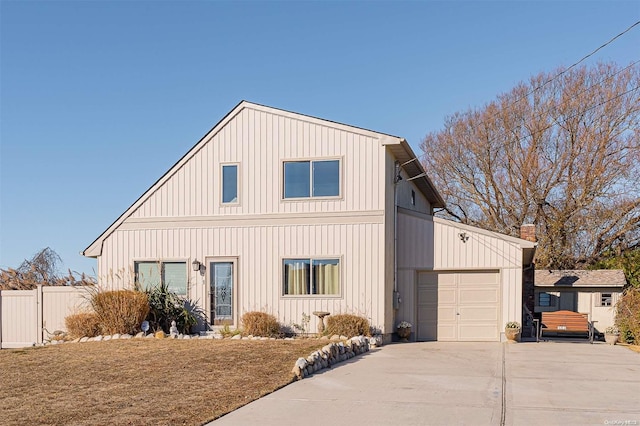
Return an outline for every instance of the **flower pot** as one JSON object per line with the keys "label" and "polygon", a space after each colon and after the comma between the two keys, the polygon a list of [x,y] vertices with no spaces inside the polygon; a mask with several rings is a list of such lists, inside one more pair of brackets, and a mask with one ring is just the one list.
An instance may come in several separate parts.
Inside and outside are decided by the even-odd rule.
{"label": "flower pot", "polygon": [[614,334],[605,334],[605,342],[610,345],[614,345],[617,343],[619,336],[620,335]]}
{"label": "flower pot", "polygon": [[521,330],[520,328],[505,328],[505,336],[508,341],[512,342],[516,342],[520,340],[520,336]]}
{"label": "flower pot", "polygon": [[409,327],[404,327],[402,328],[398,328],[397,330],[397,334],[402,340],[403,341],[408,341],[408,339],[411,333],[411,328]]}

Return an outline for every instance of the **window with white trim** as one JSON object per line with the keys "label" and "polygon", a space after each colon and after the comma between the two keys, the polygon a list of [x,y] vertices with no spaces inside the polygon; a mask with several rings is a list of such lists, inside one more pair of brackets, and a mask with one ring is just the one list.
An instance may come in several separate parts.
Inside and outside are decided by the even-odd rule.
{"label": "window with white trim", "polygon": [[178,295],[187,296],[187,266],[186,262],[141,261],[134,262],[135,280],[144,291],[162,283],[166,284],[169,290]]}
{"label": "window with white trim", "polygon": [[238,203],[238,164],[223,164],[222,167],[222,203],[227,204]]}
{"label": "window with white trim", "polygon": [[613,294],[611,293],[600,293],[600,301],[599,299],[600,304],[597,306],[603,306],[607,307],[608,306],[612,306]]}
{"label": "window with white trim", "polygon": [[283,166],[284,170],[283,177],[283,195],[284,199],[295,198],[333,197],[340,195],[340,160],[309,160],[307,161],[286,161]]}
{"label": "window with white trim", "polygon": [[303,258],[301,259],[283,259],[283,295],[288,296],[317,295],[340,295],[340,259],[321,259]]}

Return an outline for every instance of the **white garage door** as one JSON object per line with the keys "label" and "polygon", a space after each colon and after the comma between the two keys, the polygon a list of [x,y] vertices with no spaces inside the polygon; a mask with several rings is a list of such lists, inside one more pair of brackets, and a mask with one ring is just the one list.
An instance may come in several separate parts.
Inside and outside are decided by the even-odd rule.
{"label": "white garage door", "polygon": [[476,271],[472,272],[422,272],[418,274],[418,313],[417,336],[418,340],[431,341],[499,341],[500,337],[498,321],[499,316],[500,296],[499,273],[495,271]]}

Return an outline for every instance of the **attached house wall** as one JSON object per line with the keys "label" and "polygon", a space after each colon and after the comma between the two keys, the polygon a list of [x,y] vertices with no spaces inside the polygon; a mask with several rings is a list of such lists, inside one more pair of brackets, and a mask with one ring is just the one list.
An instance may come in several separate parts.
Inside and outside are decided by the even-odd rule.
{"label": "attached house wall", "polygon": [[[422,271],[472,272],[477,271],[495,271],[499,273],[500,293],[498,326],[502,328],[507,321],[522,321],[522,249],[516,239],[449,221],[401,209],[399,216],[398,229],[399,248],[398,253],[398,273],[399,289],[402,300],[397,316],[397,320],[406,320],[414,324],[418,323],[417,312],[417,287],[418,273]],[[465,233],[468,238],[464,243],[460,237],[460,233]]]}
{"label": "attached house wall", "polygon": [[[206,136],[190,154],[179,162],[173,173],[151,189],[149,195],[122,224],[105,238],[98,257],[99,280],[103,286],[119,288],[132,286],[134,261],[149,260],[186,261],[189,277],[189,296],[207,309],[209,275],[191,271],[191,261],[197,260],[205,264],[216,257],[236,260],[237,269],[235,326],[243,312],[258,310],[274,313],[284,324],[301,322],[302,314],[324,309],[332,313],[347,312],[367,315],[373,324],[382,328],[389,327],[391,320],[385,321],[385,312],[390,312],[388,299],[389,259],[384,252],[389,247],[389,225],[384,219],[389,207],[385,191],[389,178],[389,154],[374,133],[341,125],[330,126],[321,120],[311,119],[301,120],[299,115],[282,111],[263,110],[259,107],[243,107],[218,130]],[[283,200],[283,160],[339,159],[341,169],[340,196],[315,199]],[[339,296],[283,296],[283,258],[326,257],[340,259],[341,291]],[[239,172],[239,199],[236,205],[221,204],[221,165],[237,163]],[[317,319],[312,315],[310,328],[315,331]],[[97,247],[90,247],[88,254],[97,253]]]}

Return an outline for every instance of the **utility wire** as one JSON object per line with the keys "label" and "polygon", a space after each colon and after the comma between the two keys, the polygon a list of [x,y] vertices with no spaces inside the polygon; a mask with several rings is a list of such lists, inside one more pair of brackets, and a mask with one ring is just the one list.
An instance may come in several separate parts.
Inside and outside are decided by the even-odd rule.
{"label": "utility wire", "polygon": [[[626,29],[609,40],[570,66],[544,82],[540,85],[530,90],[523,96],[515,100],[511,105],[514,106],[521,101],[553,81],[559,78],[578,65],[631,30],[640,24],[638,20]],[[597,83],[590,86],[572,97],[574,98],[585,92],[631,67],[639,63],[640,60],[636,60],[625,68],[601,80]],[[615,99],[638,88],[635,88],[604,102],[605,103],[611,100]],[[498,135],[490,140],[491,143],[500,136],[505,136],[508,130],[505,130],[502,135]],[[601,103],[583,111],[583,113],[603,104]],[[417,156],[417,158],[421,158],[425,157],[427,153],[426,152],[421,155]],[[535,117],[535,119],[542,117],[542,113]],[[546,130],[556,124],[552,124],[551,126],[542,130]],[[520,128],[524,125],[520,125],[515,128]],[[565,119],[574,118],[572,117],[568,117]],[[508,129],[512,131],[516,129]],[[533,136],[532,134],[526,137]],[[517,140],[520,141],[522,137]]]}
{"label": "utility wire", "polygon": [[637,21],[625,30],[614,37],[602,45],[583,57],[583,58],[573,64],[566,69],[562,71],[552,78],[546,81],[541,85],[529,92],[525,97],[529,96],[531,94],[564,74],[582,62],[592,56],[597,52],[613,42],[615,40],[631,30],[633,28],[638,25],[640,25],[640,21]]}
{"label": "utility wire", "polygon": [[[573,99],[593,89],[623,72],[639,63],[640,63],[640,59],[633,62],[629,65],[612,74],[602,78],[602,79],[577,93],[568,99]],[[489,143],[495,142],[497,139],[506,137],[508,133],[511,133],[525,126],[524,124],[519,124],[508,129],[505,128],[501,133],[488,140]],[[533,117],[528,117],[527,120],[531,121],[531,120],[535,121],[549,114],[545,111]],[[415,157],[419,159],[425,158],[427,154],[426,152]],[[599,104],[582,111],[586,112],[603,104]],[[629,92],[629,91],[621,94],[604,102],[605,103]],[[498,115],[493,113],[492,118]],[[514,102],[515,105],[519,100]],[[568,119],[574,117],[566,117]],[[553,121],[557,123],[557,119]],[[519,141],[523,138],[521,138],[516,141]],[[542,130],[550,128],[548,127]],[[528,136],[534,136],[532,134]],[[636,89],[631,89],[632,91]]]}

